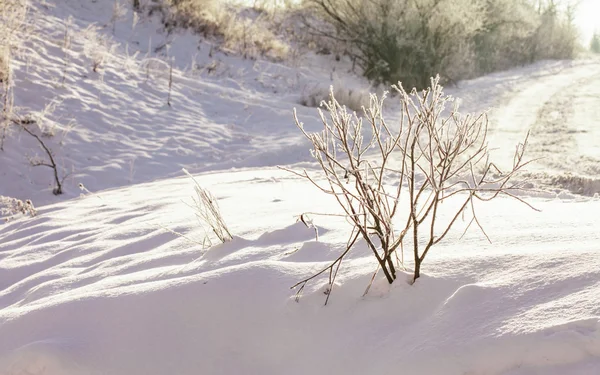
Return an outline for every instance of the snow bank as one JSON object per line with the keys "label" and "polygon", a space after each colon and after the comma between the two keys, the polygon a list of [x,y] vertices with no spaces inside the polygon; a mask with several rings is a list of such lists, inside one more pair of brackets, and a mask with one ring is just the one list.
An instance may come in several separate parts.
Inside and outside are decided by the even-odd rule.
{"label": "snow bank", "polygon": [[391,287],[379,278],[368,295],[361,297],[376,266],[368,253],[359,247],[342,269],[328,306],[323,307],[325,278],[308,285],[298,304],[289,286],[320,268],[342,250],[348,234],[347,224],[338,218],[314,217],[320,236],[316,243],[313,230],[296,223],[295,215],[305,211],[337,212],[334,201],[313,194],[310,201],[298,198],[315,192],[312,186],[279,170],[251,170],[243,172],[200,175],[197,180],[217,194],[224,214],[236,239],[203,252],[200,247],[160,229],[161,224],[196,239],[200,234],[191,210],[182,201],[191,201],[192,183],[186,179],[172,179],[112,191],[42,208],[39,218],[13,221],[0,229],[0,335],[1,373],[146,375],[214,373],[233,374],[375,373],[480,374],[533,374],[543,369],[583,367],[600,355],[599,309],[600,285],[599,229],[595,215],[600,202],[563,202],[556,200],[533,200],[545,214],[533,212],[510,200],[493,201],[481,216],[494,243],[490,245],[474,231],[459,243],[455,236],[434,252],[425,264],[425,276],[412,287],[400,280]]}

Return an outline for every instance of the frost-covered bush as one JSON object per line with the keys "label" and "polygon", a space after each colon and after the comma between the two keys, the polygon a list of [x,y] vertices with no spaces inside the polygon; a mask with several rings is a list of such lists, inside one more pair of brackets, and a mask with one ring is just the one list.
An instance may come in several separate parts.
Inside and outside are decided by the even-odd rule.
{"label": "frost-covered bush", "polygon": [[36,216],[37,212],[33,204],[29,199],[24,201],[14,198],[4,196],[0,195],[0,217],[4,217],[5,221],[9,220],[16,215],[20,214],[25,215],[32,217]]}
{"label": "frost-covered bush", "polygon": [[91,67],[92,71],[98,73],[101,68],[102,68],[118,45],[114,43],[108,37],[100,32],[101,27],[94,24],[92,24],[82,31],[81,35],[84,39],[83,50],[84,54],[91,62]]}
{"label": "frost-covered bush", "polygon": [[352,225],[348,246],[331,264],[319,272],[295,285],[301,291],[307,282],[324,273],[329,273],[329,291],[333,286],[340,266],[360,237],[377,261],[377,272],[381,271],[390,284],[398,278],[398,269],[404,267],[402,248],[411,248],[413,263],[413,282],[420,277],[422,264],[432,248],[444,239],[459,219],[470,216],[470,223],[466,226],[476,225],[483,231],[476,213],[477,203],[491,200],[503,195],[521,200],[513,194],[523,186],[518,182],[513,182],[517,173],[528,163],[523,159],[526,141],[516,147],[512,168],[502,171],[490,160],[487,142],[487,118],[485,113],[463,115],[458,112],[458,105],[453,98],[445,95],[437,77],[431,80],[430,88],[422,92],[406,91],[401,85],[394,87],[400,101],[399,123],[395,124],[388,123],[383,116],[384,97],[373,96],[361,119],[338,102],[332,93],[324,111],[319,110],[323,127],[322,132],[308,133],[296,116],[296,124],[311,144],[313,155],[323,174],[310,174],[306,171],[290,171],[314,184],[321,191],[336,199],[344,215]]}
{"label": "frost-covered bush", "polygon": [[450,82],[542,59],[555,58],[572,58],[575,50],[577,36],[573,21],[574,8],[565,2],[562,7],[557,0],[540,1],[520,0],[345,0],[305,0],[310,6],[318,21],[308,23],[314,32],[345,44],[347,53],[362,69],[364,75],[374,82],[391,84],[400,81],[407,87],[426,88],[432,75],[440,74],[442,82]]}
{"label": "frost-covered bush", "polygon": [[462,77],[471,70],[469,54],[471,50],[472,39],[481,26],[481,3],[468,0],[375,0],[371,1],[351,0],[308,0],[315,12],[334,28],[328,28],[317,23],[311,26],[321,32],[348,44],[348,52],[362,69],[366,77],[375,82],[393,83],[400,81],[408,87],[426,87],[432,74],[439,73],[444,81]]}
{"label": "frost-covered bush", "polygon": [[569,59],[574,57],[577,48],[578,32],[574,23],[575,12],[576,8],[568,1],[564,1],[561,8],[561,1],[551,0],[538,2],[537,15],[538,24],[527,46],[530,52],[530,62],[545,59]]}

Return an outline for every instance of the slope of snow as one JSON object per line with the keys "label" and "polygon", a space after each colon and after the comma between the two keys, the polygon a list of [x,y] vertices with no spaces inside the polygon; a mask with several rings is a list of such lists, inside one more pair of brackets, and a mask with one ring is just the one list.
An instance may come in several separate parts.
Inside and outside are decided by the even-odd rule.
{"label": "slope of snow", "polygon": [[47,368],[45,374],[160,374],[235,373],[270,374],[339,373],[516,374],[533,374],[545,368],[582,368],[581,375],[600,356],[600,256],[600,227],[595,213],[600,209],[600,201],[572,202],[530,199],[543,213],[506,199],[488,204],[480,217],[494,243],[490,244],[476,231],[457,242],[461,229],[431,254],[425,265],[426,275],[412,287],[400,279],[391,289],[381,278],[366,297],[361,296],[376,265],[372,257],[360,244],[344,265],[328,305],[324,307],[326,277],[308,285],[298,304],[289,286],[322,267],[343,250],[349,228],[343,219],[315,216],[320,235],[317,243],[312,230],[297,222],[294,216],[306,211],[338,212],[333,200],[315,193],[314,187],[280,170],[265,169],[201,175],[198,180],[217,194],[224,216],[236,238],[231,242],[202,251],[200,246],[166,232],[162,225],[182,233],[191,239],[200,239],[202,232],[185,202],[191,202],[192,184],[188,179],[172,179],[110,191],[44,207],[39,217],[7,223],[0,232],[0,352],[3,356],[2,374],[37,373],[35,368]]}
{"label": "slope of snow", "polygon": [[[270,166],[307,160],[309,155],[294,124],[291,110],[295,105],[309,127],[318,124],[316,110],[298,105],[301,95],[315,87],[327,87],[336,76],[332,71],[337,67],[319,57],[296,60],[300,67],[295,68],[262,60],[252,61],[214,51],[208,42],[201,42],[198,37],[185,33],[165,35],[158,18],[142,16],[134,29],[131,10],[127,19],[117,22],[115,36],[107,23],[111,16],[112,1],[60,1],[52,7],[36,6],[32,12],[34,32],[18,55],[15,65],[15,102],[23,115],[40,112],[50,103],[59,103],[39,122],[45,134],[55,135],[42,137],[56,156],[61,178],[65,176],[65,197],[52,197],[53,174],[45,168],[31,167],[28,158],[46,158],[34,139],[15,129],[6,141],[1,160],[0,177],[13,182],[0,186],[0,195],[32,200],[39,205],[77,196],[79,182],[92,191],[180,174],[181,166],[196,171],[243,167]],[[172,58],[174,66],[171,106],[166,105],[169,94],[169,62]],[[103,60],[97,73],[92,70],[97,53]],[[348,78],[344,83],[350,86],[364,84],[363,80]],[[68,48],[64,48],[65,32],[69,38]],[[98,31],[89,31],[90,24]]]}

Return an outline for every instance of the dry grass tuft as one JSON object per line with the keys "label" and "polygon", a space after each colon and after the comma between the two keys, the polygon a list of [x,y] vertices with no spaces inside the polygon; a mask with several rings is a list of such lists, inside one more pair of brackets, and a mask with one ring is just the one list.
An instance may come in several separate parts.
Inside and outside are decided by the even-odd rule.
{"label": "dry grass tuft", "polygon": [[[194,205],[190,207],[195,209],[195,214],[206,233],[210,246],[210,241],[209,237],[211,232],[218,238],[221,243],[230,242],[233,238],[221,214],[216,198],[207,190],[201,187],[197,180],[185,169],[183,169],[184,173],[194,181],[194,187],[197,197],[193,198]],[[209,230],[204,226],[207,226],[211,229]]]}
{"label": "dry grass tuft", "polygon": [[172,29],[180,27],[192,29],[205,37],[218,39],[223,50],[241,55],[247,58],[255,59],[259,57],[266,57],[273,60],[282,60],[286,58],[289,52],[289,46],[277,37],[273,31],[274,27],[274,7],[269,7],[265,1],[263,5],[256,4],[250,8],[235,6],[226,2],[217,0],[162,0],[161,4],[151,9],[151,13],[157,10],[163,13],[163,22],[168,29]]}

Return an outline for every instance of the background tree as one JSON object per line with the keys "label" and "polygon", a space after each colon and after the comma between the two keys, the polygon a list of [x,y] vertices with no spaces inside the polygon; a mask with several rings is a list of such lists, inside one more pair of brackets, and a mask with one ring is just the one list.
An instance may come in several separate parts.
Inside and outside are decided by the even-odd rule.
{"label": "background tree", "polygon": [[594,53],[600,53],[600,34],[599,32],[595,32],[592,38],[590,46],[590,50]]}
{"label": "background tree", "polygon": [[376,84],[394,84],[400,81],[406,87],[424,88],[428,86],[430,77],[440,74],[441,83],[453,82],[502,69],[506,69],[542,59],[571,59],[576,51],[577,32],[573,22],[577,2],[572,0],[371,0],[304,0],[313,15],[306,24],[315,33],[345,46],[345,51],[357,64],[367,78]]}

